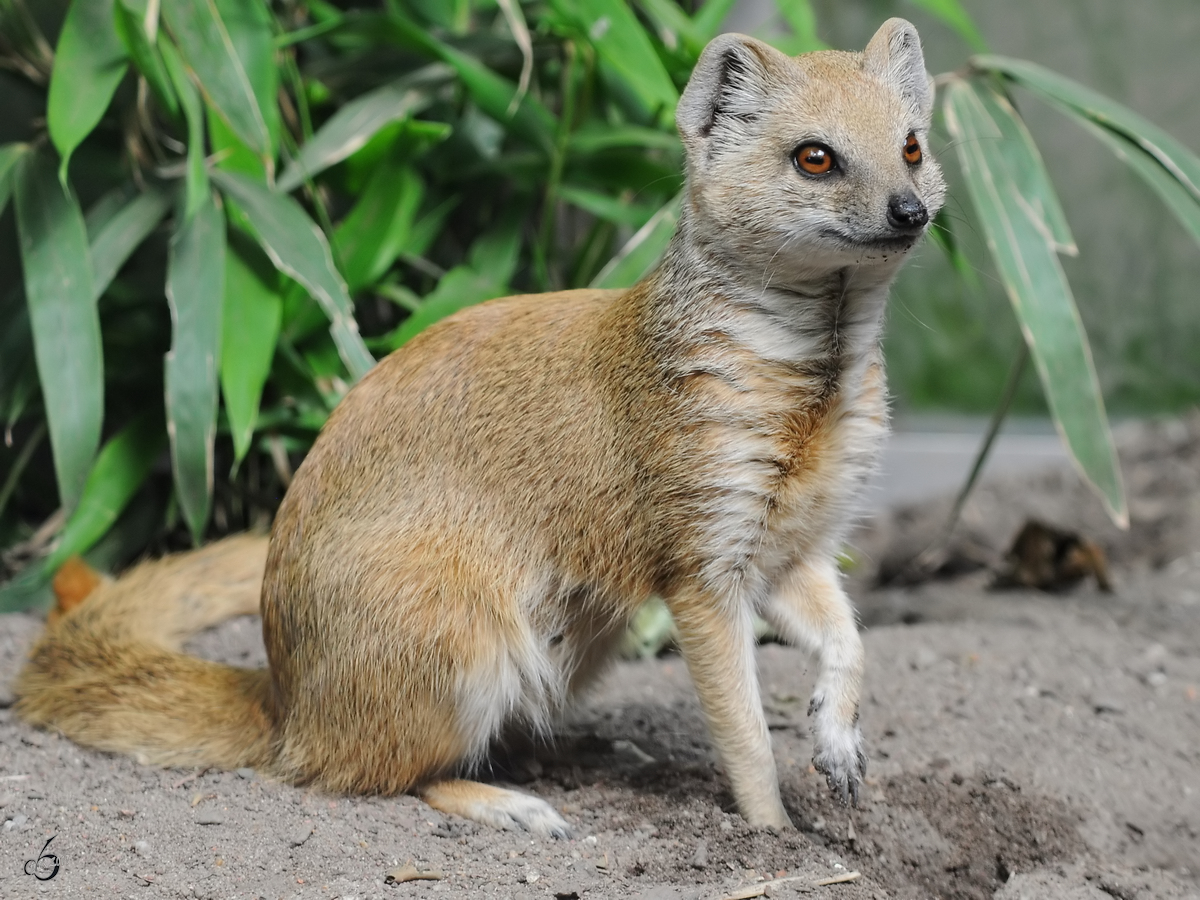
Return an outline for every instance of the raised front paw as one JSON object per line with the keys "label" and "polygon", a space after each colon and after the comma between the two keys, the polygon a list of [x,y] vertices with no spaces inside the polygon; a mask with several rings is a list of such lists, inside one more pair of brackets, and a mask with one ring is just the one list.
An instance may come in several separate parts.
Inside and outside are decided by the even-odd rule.
{"label": "raised front paw", "polygon": [[819,716],[816,729],[813,762],[815,769],[825,775],[830,789],[843,805],[858,805],[859,787],[865,775],[866,760],[861,733],[856,723],[848,726],[822,720]]}

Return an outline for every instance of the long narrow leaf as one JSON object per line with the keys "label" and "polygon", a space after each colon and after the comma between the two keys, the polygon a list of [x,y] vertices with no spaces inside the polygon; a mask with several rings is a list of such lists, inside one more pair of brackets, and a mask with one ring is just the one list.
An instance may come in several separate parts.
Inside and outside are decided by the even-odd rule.
{"label": "long narrow leaf", "polygon": [[204,113],[198,90],[186,73],[183,62],[175,46],[166,37],[160,37],[159,44],[166,69],[185,116],[188,132],[185,216],[189,218],[206,202],[210,194],[209,182],[205,166]]}
{"label": "long narrow leaf", "polygon": [[153,186],[137,195],[97,228],[91,236],[90,252],[93,271],[93,289],[97,299],[102,294],[124,263],[163,218],[171,203],[171,193],[161,187]]}
{"label": "long narrow leaf", "polygon": [[[239,137],[261,157],[270,157],[273,151],[271,133],[258,96],[263,92],[251,79],[251,72],[257,73],[259,65],[248,66],[240,56],[231,30],[215,0],[163,0],[162,13],[188,68],[192,73],[208,101],[221,115]],[[266,34],[268,47],[271,43],[269,29]]]}
{"label": "long narrow leaf", "polygon": [[910,0],[916,5],[940,20],[956,32],[966,42],[973,52],[984,54],[987,50],[987,44],[972,19],[958,0]]}
{"label": "long narrow leaf", "polygon": [[699,37],[706,43],[720,33],[721,26],[739,0],[707,0],[693,18]]}
{"label": "long narrow leaf", "polygon": [[1163,201],[1196,241],[1200,244],[1200,205],[1184,185],[1140,146],[1120,133],[1113,131],[1086,118],[1079,121],[1133,171],[1142,178]]}
{"label": "long narrow leaf", "polygon": [[161,451],[166,437],[161,420],[156,414],[143,414],[110,438],[98,454],[84,486],[78,505],[66,523],[54,551],[40,563],[27,569],[0,590],[0,613],[25,608],[46,585],[60,566],[72,555],[85,552],[105,535],[151,472],[153,464]]}
{"label": "long narrow leaf", "polygon": [[113,13],[114,0],[73,0],[67,12],[56,48],[47,104],[47,125],[52,140],[61,158],[60,177],[65,185],[68,164],[72,152],[96,126],[106,110],[127,67],[126,51],[116,32]]}
{"label": "long narrow leaf", "polygon": [[250,448],[259,409],[262,392],[270,371],[281,320],[282,306],[279,275],[262,251],[235,233],[231,233],[225,259],[223,331],[220,376],[237,462],[241,461]]}
{"label": "long narrow leaf", "polygon": [[99,443],[103,416],[103,368],[100,329],[93,284],[93,272],[82,213],[76,202],[57,181],[52,161],[43,152],[27,156],[22,163],[16,191],[16,209],[28,307],[38,369],[50,431],[60,501],[67,510],[75,507]]}
{"label": "long narrow leaf", "polygon": [[339,226],[333,236],[349,289],[353,293],[377,280],[405,249],[411,251],[409,240],[424,193],[424,185],[415,170],[404,162],[387,160],[377,167],[359,201]]}
{"label": "long narrow leaf", "polygon": [[17,164],[28,150],[28,145],[19,142],[0,146],[0,215],[4,212],[12,192],[13,186],[18,169]]}
{"label": "long narrow leaf", "polygon": [[601,59],[616,72],[639,98],[648,111],[660,114],[668,122],[678,101],[678,92],[642,26],[625,0],[552,0],[552,5],[564,16],[572,20],[586,35]]}
{"label": "long narrow leaf", "polygon": [[132,61],[138,73],[144,78],[156,98],[166,112],[173,118],[179,114],[178,99],[173,88],[158,47],[150,41],[144,27],[144,21],[130,8],[132,0],[116,0],[113,11],[115,28],[128,56]]}
{"label": "long narrow leaf", "polygon": [[1039,152],[1026,126],[1009,101],[990,84],[973,79],[969,84],[980,107],[977,118],[981,124],[990,124],[993,129],[986,135],[980,132],[979,139],[995,141],[996,158],[1004,164],[1007,177],[1036,213],[1044,226],[1047,238],[1057,252],[1075,256],[1078,250],[1062,209]]}
{"label": "long narrow leaf", "polygon": [[446,80],[453,74],[447,65],[435,64],[362,95],[344,106],[322,126],[304,146],[278,179],[277,188],[287,193],[301,185],[306,177],[311,177],[346,158],[362,147],[385,125],[411,116],[427,107],[433,101],[432,88],[437,82]]}
{"label": "long narrow leaf", "polygon": [[1167,132],[1121,104],[1073,80],[1031,62],[993,55],[972,57],[971,65],[978,70],[999,72],[1038,94],[1065,111],[1081,113],[1093,121],[1125,136],[1157,160],[1200,201],[1200,158]]}
{"label": "long narrow leaf", "polygon": [[632,286],[656,265],[669,244],[678,223],[681,207],[681,195],[678,195],[656,212],[595,277],[589,286],[597,288],[620,288]]}
{"label": "long narrow leaf", "polygon": [[328,241],[296,201],[239,175],[218,170],[212,174],[219,186],[233,198],[254,229],[259,243],[277,268],[303,285],[321,305],[331,323],[330,331],[345,365],[355,380],[362,377],[375,363],[363,342],[353,315],[353,306],[345,284],[335,266]]}
{"label": "long narrow leaf", "polygon": [[1068,284],[1039,213],[1021,194],[1017,184],[1007,177],[1008,167],[1001,144],[990,138],[997,129],[971,84],[957,79],[946,88],[946,119],[987,244],[1015,311],[1026,342],[1030,347],[1054,420],[1080,470],[1097,491],[1115,522],[1124,527],[1129,523],[1119,467],[1088,343]]}
{"label": "long narrow leaf", "polygon": [[172,344],[165,361],[166,410],[176,494],[195,543],[200,544],[209,513],[214,472],[214,449],[218,396],[218,378],[224,286],[225,222],[211,198],[190,218],[178,217],[177,230],[170,247],[166,292],[172,319]]}
{"label": "long narrow leaf", "polygon": [[792,55],[796,55],[826,48],[828,46],[818,37],[816,17],[809,0],[777,0],[777,8],[793,33],[792,39],[782,42],[781,49]]}

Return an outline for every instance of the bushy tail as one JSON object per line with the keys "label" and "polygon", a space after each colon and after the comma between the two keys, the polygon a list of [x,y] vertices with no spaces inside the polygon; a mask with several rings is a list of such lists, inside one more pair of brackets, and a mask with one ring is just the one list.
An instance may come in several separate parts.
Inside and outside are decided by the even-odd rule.
{"label": "bushy tail", "polygon": [[257,612],[267,548],[266,537],[243,535],[218,542],[200,550],[142,564],[116,581],[101,581],[83,603],[47,627],[17,681],[17,713],[29,723],[58,730],[83,745],[130,754],[142,761],[171,766],[197,766],[270,768],[273,715],[270,677],[267,671],[241,669],[191,657],[180,652],[184,641],[197,632],[231,616]]}

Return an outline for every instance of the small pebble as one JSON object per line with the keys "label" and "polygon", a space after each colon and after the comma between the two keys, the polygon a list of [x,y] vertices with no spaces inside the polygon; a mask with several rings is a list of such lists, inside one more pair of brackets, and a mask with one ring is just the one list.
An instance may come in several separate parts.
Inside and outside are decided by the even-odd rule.
{"label": "small pebble", "polygon": [[4,829],[18,829],[24,825],[28,820],[26,815],[22,814],[17,814],[4,823]]}
{"label": "small pebble", "polygon": [[144,857],[148,856],[150,851],[150,845],[144,840],[139,840],[134,843],[133,848],[138,855]]}
{"label": "small pebble", "polygon": [[253,768],[246,767],[242,767],[235,770],[238,777],[248,780],[254,777],[255,771]]}
{"label": "small pebble", "polygon": [[223,817],[215,812],[199,812],[195,819],[196,823],[202,825],[219,825],[223,823]]}
{"label": "small pebble", "polygon": [[707,867],[708,863],[708,846],[706,840],[698,840],[691,862],[691,866],[698,869],[703,869]]}
{"label": "small pebble", "polygon": [[305,824],[294,830],[287,839],[287,843],[292,847],[300,847],[307,841],[313,832],[313,827],[309,824]]}

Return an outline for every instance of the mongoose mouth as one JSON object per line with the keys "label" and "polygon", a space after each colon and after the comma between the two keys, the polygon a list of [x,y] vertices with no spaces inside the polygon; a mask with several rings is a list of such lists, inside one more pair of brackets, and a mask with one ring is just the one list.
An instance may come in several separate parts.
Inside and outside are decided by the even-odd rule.
{"label": "mongoose mouth", "polygon": [[844,249],[852,251],[869,251],[891,253],[905,252],[911,249],[923,234],[923,230],[902,234],[865,238],[857,237],[832,229],[826,229],[822,232],[825,237],[833,239]]}

